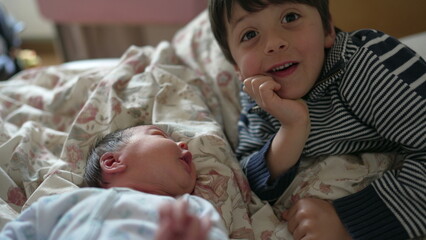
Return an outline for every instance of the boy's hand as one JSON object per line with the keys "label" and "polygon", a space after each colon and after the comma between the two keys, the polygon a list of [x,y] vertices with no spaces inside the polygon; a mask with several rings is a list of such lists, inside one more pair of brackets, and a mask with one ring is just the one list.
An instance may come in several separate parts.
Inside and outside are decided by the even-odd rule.
{"label": "boy's hand", "polygon": [[171,204],[167,204],[162,206],[159,211],[159,226],[155,238],[157,240],[167,240],[171,239],[180,240],[201,240],[206,239],[211,226],[210,220],[206,218],[200,218],[196,216],[192,215],[188,212],[188,203],[183,200],[179,200],[176,202]]}
{"label": "boy's hand", "polygon": [[271,182],[296,164],[303,150],[305,144],[310,132],[310,124],[309,113],[307,105],[303,100],[285,99],[281,98],[276,92],[281,88],[280,84],[276,82],[270,76],[258,75],[244,79],[244,90],[261,108],[269,113],[273,116],[281,123],[281,127],[275,136],[266,157],[266,161],[271,177]]}
{"label": "boy's hand", "polygon": [[295,240],[304,239],[316,239],[339,240],[350,240],[351,238],[349,234],[344,227],[331,203],[324,200],[312,198],[306,198],[298,200],[289,210],[282,213],[283,218],[288,221],[288,229],[292,234]]}
{"label": "boy's hand", "polygon": [[290,126],[297,123],[302,123],[306,124],[309,120],[309,116],[308,109],[305,102],[302,100],[284,99],[277,95],[276,91],[277,91],[281,88],[280,84],[274,81],[272,77],[261,75],[250,77],[244,80],[244,86],[243,90],[264,110],[272,115],[280,121],[282,125]]}

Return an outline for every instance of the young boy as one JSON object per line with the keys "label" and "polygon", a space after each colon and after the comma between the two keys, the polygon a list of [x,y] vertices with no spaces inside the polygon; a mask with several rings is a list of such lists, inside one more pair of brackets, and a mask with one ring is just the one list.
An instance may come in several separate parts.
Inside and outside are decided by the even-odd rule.
{"label": "young boy", "polygon": [[[347,33],[334,28],[326,0],[209,0],[209,13],[213,33],[226,57],[234,66],[244,84],[241,94],[242,113],[239,124],[240,138],[236,152],[253,190],[259,197],[272,203],[285,191],[297,172],[298,163],[287,169],[288,164],[281,159],[291,148],[282,143],[289,132],[300,131],[302,136],[309,132],[301,157],[308,157],[363,152],[395,152],[405,157],[399,168],[389,171],[362,191],[331,202],[311,198],[301,199],[282,215],[295,239],[307,238],[324,239],[396,239],[416,238],[426,235],[426,89],[426,62],[397,40],[383,33],[373,30],[363,30]],[[285,164],[286,168],[275,169],[280,163]],[[303,117],[306,111],[309,117]]]}
{"label": "young boy", "polygon": [[154,239],[158,240],[177,239],[187,240],[210,239],[228,239],[227,233],[222,224],[220,215],[208,201],[192,195],[196,180],[196,171],[191,154],[186,143],[173,141],[166,133],[156,126],[147,125],[129,128],[111,133],[102,138],[90,152],[84,178],[87,184],[92,187],[100,187],[109,189],[89,188],[83,188],[69,193],[43,198],[21,214],[16,220],[7,224],[0,235],[0,239],[65,239]]}

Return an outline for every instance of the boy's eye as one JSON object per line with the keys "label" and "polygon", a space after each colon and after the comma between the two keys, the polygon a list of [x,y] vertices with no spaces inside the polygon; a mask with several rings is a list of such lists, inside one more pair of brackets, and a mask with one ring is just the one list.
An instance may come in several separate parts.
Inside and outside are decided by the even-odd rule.
{"label": "boy's eye", "polygon": [[258,33],[255,31],[250,31],[246,32],[243,36],[243,37],[241,41],[247,41],[257,36]]}
{"label": "boy's eye", "polygon": [[294,21],[300,18],[300,15],[296,13],[289,13],[285,15],[282,20],[283,23],[289,23]]}

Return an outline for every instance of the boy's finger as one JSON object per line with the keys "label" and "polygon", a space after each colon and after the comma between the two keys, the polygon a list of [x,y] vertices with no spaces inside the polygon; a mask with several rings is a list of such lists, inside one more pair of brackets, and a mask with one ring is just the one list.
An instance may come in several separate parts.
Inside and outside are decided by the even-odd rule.
{"label": "boy's finger", "polygon": [[289,212],[290,211],[286,210],[282,213],[282,218],[287,221],[289,220]]}
{"label": "boy's finger", "polygon": [[276,93],[275,93],[277,86],[275,82],[271,81],[269,81],[262,83],[259,87],[259,96],[264,106],[267,106],[269,101],[271,101]]}
{"label": "boy's finger", "polygon": [[288,221],[291,219],[292,219],[296,212],[297,208],[293,205],[293,206],[283,212],[282,215],[283,218]]}
{"label": "boy's finger", "polygon": [[251,96],[252,96],[253,92],[253,79],[251,78],[247,79],[246,78],[243,82],[243,90],[248,94]]}
{"label": "boy's finger", "polygon": [[297,209],[293,206],[291,208],[283,212],[282,217],[287,221],[287,225],[288,229],[292,234],[296,228],[298,224],[297,220],[294,217],[295,214]]}
{"label": "boy's finger", "polygon": [[298,227],[299,223],[294,219],[290,219],[287,223],[287,227],[290,233],[294,234],[294,233]]}
{"label": "boy's finger", "polygon": [[296,240],[303,239],[307,234],[305,230],[305,228],[301,228],[299,227],[295,229],[292,233],[294,240]]}

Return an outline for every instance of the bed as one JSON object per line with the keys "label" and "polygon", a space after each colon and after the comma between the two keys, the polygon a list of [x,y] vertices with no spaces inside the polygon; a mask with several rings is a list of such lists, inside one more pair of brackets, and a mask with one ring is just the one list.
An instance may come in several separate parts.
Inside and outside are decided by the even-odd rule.
{"label": "bed", "polygon": [[[262,202],[250,190],[248,183],[233,154],[237,141],[237,123],[240,108],[238,98],[239,83],[230,64],[226,62],[212,36],[206,10],[175,34],[172,42],[162,42],[156,46],[131,46],[119,59],[74,63],[27,70],[0,84],[0,228],[13,219],[22,211],[43,196],[67,192],[84,186],[82,180],[87,152],[97,137],[114,130],[138,124],[158,124],[176,139],[187,141],[197,167],[198,178],[194,194],[209,200],[221,214],[231,239],[291,239],[285,222],[281,221],[279,213],[294,201],[304,196],[314,196],[326,199],[334,199],[359,190],[392,166],[396,156],[380,154],[367,154],[326,157],[312,160],[302,164],[300,172],[289,188],[274,206]],[[426,38],[424,34],[412,39],[404,39],[409,42],[424,43]],[[425,50],[424,44],[419,44],[419,49]],[[328,165],[336,166],[331,170]]]}

